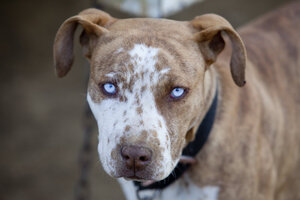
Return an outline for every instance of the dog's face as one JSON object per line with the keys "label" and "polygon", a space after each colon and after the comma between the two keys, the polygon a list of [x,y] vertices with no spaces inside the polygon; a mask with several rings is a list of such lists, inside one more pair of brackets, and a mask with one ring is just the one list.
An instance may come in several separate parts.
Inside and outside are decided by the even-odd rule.
{"label": "dog's face", "polygon": [[[163,44],[159,43],[165,36],[152,35],[146,32],[136,33],[132,39],[132,33],[124,33],[122,38],[113,37],[117,45],[111,45],[112,41],[104,45],[110,34],[99,39],[99,46],[104,47],[96,50],[92,57],[91,74],[88,91],[88,102],[98,123],[99,133],[99,142],[98,151],[105,170],[114,177],[125,177],[156,180],[162,179],[171,173],[178,161],[183,147],[186,143],[186,133],[194,127],[199,110],[203,107],[202,98],[204,65],[201,57],[196,53],[190,53],[189,59],[175,57],[179,54],[176,49],[180,48],[182,53],[197,47],[193,42],[185,47],[176,40],[168,40]],[[146,151],[135,156],[144,156],[145,161],[141,161],[140,169],[131,169],[138,166],[129,165],[121,152],[127,147],[133,151]],[[197,61],[197,66],[193,68],[191,60]],[[104,50],[106,46],[110,46],[109,50]],[[128,152],[131,157],[133,152]]]}
{"label": "dog's face", "polygon": [[[169,20],[139,19],[116,20],[105,13],[94,9],[89,9],[65,22],[59,30],[55,43],[54,52],[58,76],[64,76],[70,68],[72,57],[72,52],[65,52],[72,50],[72,37],[76,24],[80,23],[84,29],[81,39],[81,43],[85,50],[86,57],[90,60],[91,70],[87,96],[88,103],[98,123],[99,135],[99,141],[98,150],[102,164],[106,172],[112,176],[138,180],[161,180],[170,174],[178,162],[184,147],[194,136],[195,132],[209,105],[215,81],[211,71],[208,67],[224,47],[224,43],[220,31],[213,30],[199,34],[199,24],[203,19],[191,22],[178,22]],[[239,83],[244,76],[235,70],[236,66],[232,66],[234,80]],[[232,28],[228,33],[232,41]],[[200,27],[205,31],[206,25]],[[210,15],[205,22],[209,21]]]}

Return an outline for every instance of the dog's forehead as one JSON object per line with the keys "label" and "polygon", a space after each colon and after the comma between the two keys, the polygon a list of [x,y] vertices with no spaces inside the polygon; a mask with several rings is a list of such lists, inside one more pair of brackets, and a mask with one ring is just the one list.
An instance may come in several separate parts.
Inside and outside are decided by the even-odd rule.
{"label": "dog's forehead", "polygon": [[94,52],[94,56],[92,60],[92,66],[97,71],[106,74],[113,71],[124,71],[129,70],[128,65],[134,61],[133,57],[138,56],[140,60],[145,58],[154,60],[156,61],[155,66],[158,70],[162,70],[164,68],[170,68],[170,72],[179,74],[182,73],[194,76],[201,67],[195,67],[195,63],[202,64],[202,58],[200,55],[199,47],[193,39],[193,31],[188,22],[181,22],[163,19],[127,19],[123,20],[119,20],[109,27],[109,32],[99,38],[96,50]]}
{"label": "dog's forehead", "polygon": [[115,21],[108,29],[111,31],[118,32],[126,31],[124,32],[140,32],[153,33],[162,35],[166,34],[170,37],[176,36],[180,36],[180,38],[193,34],[195,31],[190,23],[191,22],[183,21],[178,21],[166,19],[161,19],[141,18],[133,18],[129,19],[125,19]]}

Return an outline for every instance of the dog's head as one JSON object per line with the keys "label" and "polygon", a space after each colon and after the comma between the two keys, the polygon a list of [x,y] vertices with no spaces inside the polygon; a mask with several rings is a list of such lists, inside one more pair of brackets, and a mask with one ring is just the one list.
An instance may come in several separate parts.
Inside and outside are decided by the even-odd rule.
{"label": "dog's head", "polygon": [[211,14],[200,16],[189,22],[181,22],[163,19],[130,19],[118,20],[103,12],[95,9],[87,9],[77,15],[66,20],[59,29],[54,44],[54,58],[57,75],[61,77],[65,76],[71,67],[73,58],[73,37],[77,24],[84,28],[79,40],[90,63],[91,67],[87,98],[91,109],[97,121],[99,130],[99,141],[98,150],[102,164],[106,172],[114,177],[122,177],[139,180],[160,180],[168,176],[176,165],[186,144],[193,139],[197,128],[211,102],[216,84],[214,73],[210,65],[215,62],[217,56],[223,49],[225,44],[221,33],[227,34],[232,44],[231,73],[236,84],[240,86],[244,85],[245,50],[240,38],[227,21],[219,16]]}

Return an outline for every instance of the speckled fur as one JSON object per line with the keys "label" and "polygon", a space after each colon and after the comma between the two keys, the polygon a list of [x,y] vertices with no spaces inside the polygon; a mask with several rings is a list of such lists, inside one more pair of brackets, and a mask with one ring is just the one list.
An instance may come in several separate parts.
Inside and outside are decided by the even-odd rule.
{"label": "speckled fur", "polygon": [[[84,53],[91,64],[91,71],[88,89],[88,100],[99,126],[99,155],[104,168],[111,176],[117,177],[122,167],[120,148],[123,144],[137,144],[151,148],[154,153],[153,161],[143,175],[145,179],[161,180],[169,174],[178,161],[182,150],[189,141],[193,140],[195,132],[212,101],[217,87],[219,92],[217,113],[213,128],[206,144],[196,157],[197,161],[187,173],[174,184],[160,193],[157,199],[237,200],[291,200],[300,199],[300,175],[298,171],[300,167],[299,103],[300,73],[300,44],[299,40],[300,24],[300,2],[296,1],[290,5],[272,13],[239,30],[248,52],[248,60],[241,39],[226,20],[216,15],[206,15],[200,16],[189,22],[180,22],[163,19],[130,19],[118,20],[99,10],[89,9],[67,20],[59,29],[54,46],[55,65],[58,76],[62,77],[70,70],[72,62],[72,42],[76,24],[82,25],[84,29],[80,41],[84,49]],[[118,86],[118,96],[108,97],[101,92],[101,83],[112,82]],[[189,90],[183,99],[176,101],[169,98],[170,91],[175,87],[185,87]],[[127,199],[136,200],[135,189],[131,181],[127,182],[120,178]],[[227,38],[224,52],[218,55],[223,50],[224,44],[222,37],[228,35],[233,47],[232,51]],[[246,76],[247,84],[242,88],[237,87],[234,83],[240,86],[244,84],[244,72],[247,60]],[[228,64],[231,57],[231,65]]]}

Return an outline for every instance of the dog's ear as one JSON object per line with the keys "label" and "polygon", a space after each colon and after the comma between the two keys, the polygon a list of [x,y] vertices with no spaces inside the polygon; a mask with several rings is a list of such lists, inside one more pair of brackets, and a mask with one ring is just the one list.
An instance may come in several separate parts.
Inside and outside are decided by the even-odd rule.
{"label": "dog's ear", "polygon": [[89,57],[91,52],[90,39],[95,39],[109,31],[105,27],[105,26],[117,20],[113,18],[108,14],[102,11],[95,9],[86,9],[77,15],[70,18],[65,21],[60,27],[56,35],[53,48],[54,62],[56,73],[58,77],[62,77],[66,75],[71,68],[73,61],[73,39],[76,28],[79,23],[83,27],[83,31],[81,35],[80,42],[83,46],[85,51],[86,56]]}
{"label": "dog's ear", "polygon": [[232,47],[232,52],[230,64],[231,71],[232,77],[234,81],[237,85],[241,87],[245,84],[245,78],[246,56],[246,51],[243,43],[240,37],[227,20],[220,16],[213,14],[208,14],[199,16],[191,21],[193,27],[199,31],[194,36],[194,38],[199,44],[200,49],[208,66],[215,62],[219,53],[224,49],[225,45],[224,39],[222,37],[222,33],[226,33],[231,41]]}

